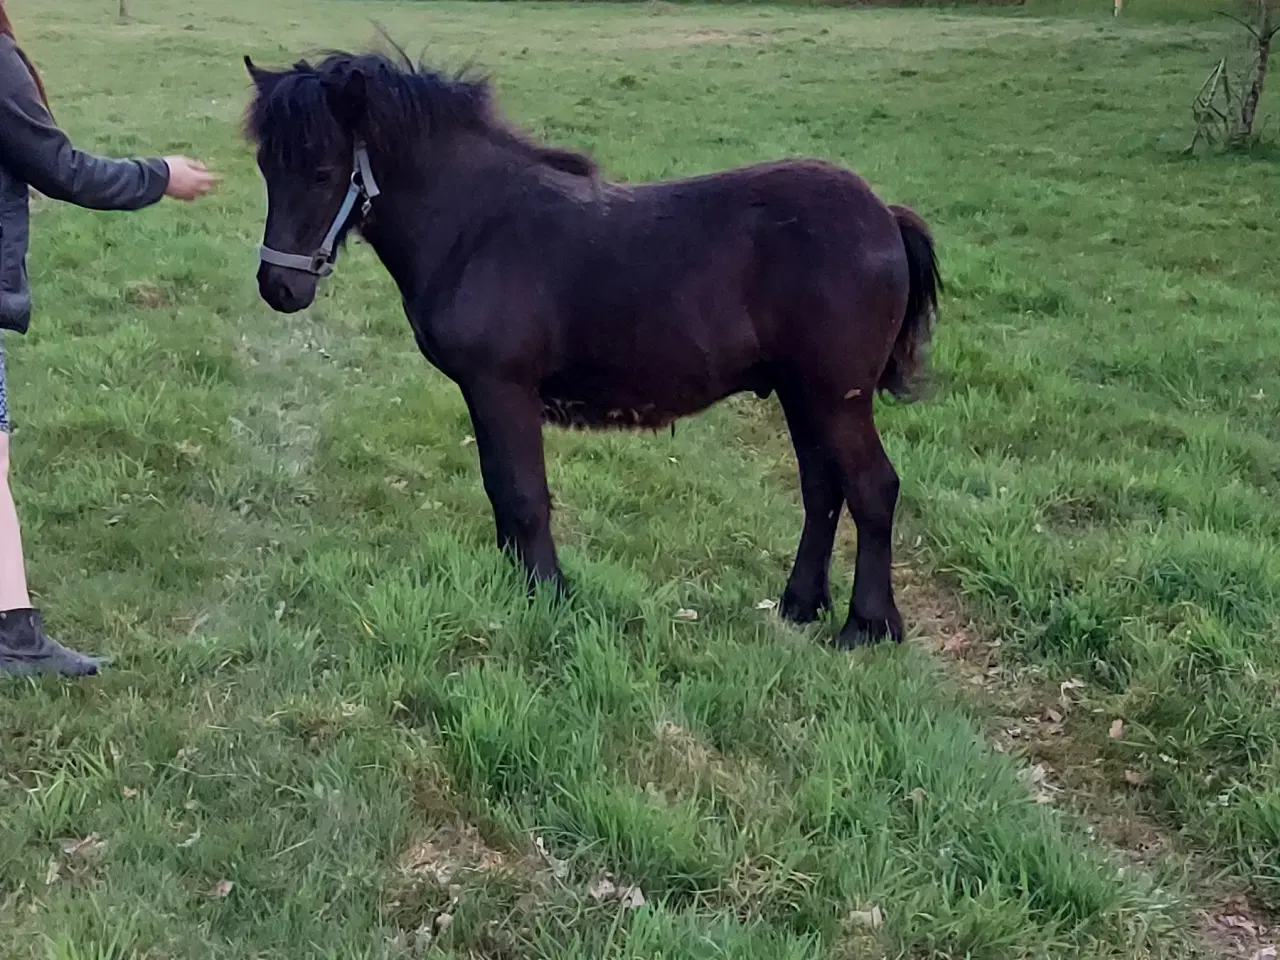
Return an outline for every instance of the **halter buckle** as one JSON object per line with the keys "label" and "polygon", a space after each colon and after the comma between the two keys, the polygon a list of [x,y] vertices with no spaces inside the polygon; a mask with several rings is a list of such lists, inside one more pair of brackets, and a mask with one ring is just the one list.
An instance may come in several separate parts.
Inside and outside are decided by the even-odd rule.
{"label": "halter buckle", "polygon": [[311,261],[310,272],[321,278],[330,276],[333,272],[336,259],[334,253],[326,253],[318,251],[312,255]]}

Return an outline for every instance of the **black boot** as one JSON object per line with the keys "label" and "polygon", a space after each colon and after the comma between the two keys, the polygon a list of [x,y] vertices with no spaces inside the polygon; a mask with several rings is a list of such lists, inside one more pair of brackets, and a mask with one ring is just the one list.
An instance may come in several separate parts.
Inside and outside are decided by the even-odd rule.
{"label": "black boot", "polygon": [[85,655],[65,647],[47,636],[43,629],[40,613],[36,609],[27,608],[0,612],[0,675],[27,676],[38,674],[59,674],[63,676],[78,677],[96,674],[104,661],[100,658]]}

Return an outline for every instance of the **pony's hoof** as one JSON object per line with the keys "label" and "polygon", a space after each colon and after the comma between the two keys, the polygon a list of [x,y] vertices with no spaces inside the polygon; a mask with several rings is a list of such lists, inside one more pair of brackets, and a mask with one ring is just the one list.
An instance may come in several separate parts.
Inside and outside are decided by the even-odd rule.
{"label": "pony's hoof", "polygon": [[834,647],[843,650],[853,650],[861,647],[879,644],[887,638],[898,644],[902,643],[905,638],[903,623],[897,611],[893,611],[888,618],[868,619],[854,613],[833,642]]}
{"label": "pony's hoof", "polygon": [[825,611],[831,607],[830,595],[820,594],[815,597],[803,597],[789,586],[780,599],[778,611],[781,618],[788,622],[799,625],[809,624],[817,621]]}
{"label": "pony's hoof", "polygon": [[527,588],[527,596],[530,601],[541,595],[548,595],[553,604],[568,602],[572,594],[572,590],[566,578],[562,574],[546,578],[529,578]]}

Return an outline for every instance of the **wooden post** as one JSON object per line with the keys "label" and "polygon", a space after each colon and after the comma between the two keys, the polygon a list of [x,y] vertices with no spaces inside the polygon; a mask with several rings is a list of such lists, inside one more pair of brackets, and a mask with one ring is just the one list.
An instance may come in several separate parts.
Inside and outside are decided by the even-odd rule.
{"label": "wooden post", "polygon": [[1123,0],[1113,0],[1114,4],[1113,11],[1113,16],[1117,17],[1121,14],[1123,6]]}
{"label": "wooden post", "polygon": [[128,17],[127,0],[119,0],[118,12],[118,16],[121,21],[125,21]]}

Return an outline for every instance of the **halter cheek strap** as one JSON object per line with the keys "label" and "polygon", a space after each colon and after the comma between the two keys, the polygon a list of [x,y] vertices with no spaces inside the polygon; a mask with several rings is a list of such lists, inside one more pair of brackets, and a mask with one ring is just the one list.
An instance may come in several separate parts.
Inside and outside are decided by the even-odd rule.
{"label": "halter cheek strap", "polygon": [[360,215],[362,219],[368,215],[372,200],[381,194],[372,171],[367,150],[363,142],[357,141],[354,149],[353,168],[350,185],[342,204],[321,245],[311,256],[281,252],[264,245],[259,248],[259,259],[263,263],[308,273],[323,278],[332,274],[337,257],[337,241],[358,202],[362,203]]}

